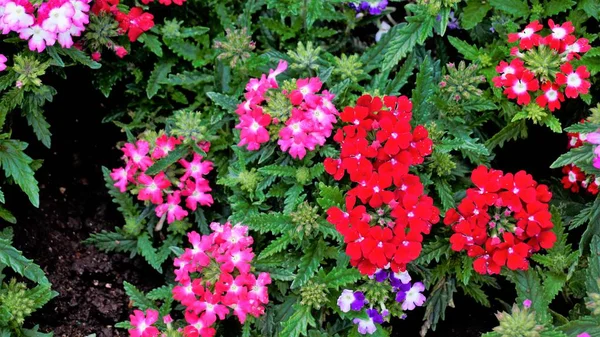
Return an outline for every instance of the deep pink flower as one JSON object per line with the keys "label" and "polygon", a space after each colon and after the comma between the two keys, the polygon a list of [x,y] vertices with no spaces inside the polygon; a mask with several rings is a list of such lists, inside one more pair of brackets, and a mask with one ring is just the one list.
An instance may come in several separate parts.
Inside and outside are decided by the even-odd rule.
{"label": "deep pink flower", "polygon": [[168,137],[164,134],[156,139],[156,146],[152,154],[152,159],[158,159],[168,156],[169,152],[174,150],[177,145],[181,144],[180,140],[174,137]]}
{"label": "deep pink flower", "polygon": [[267,129],[266,128],[271,122],[271,116],[267,114],[263,114],[261,108],[256,108],[247,113],[240,116],[240,123],[235,128],[241,130],[240,135],[240,141],[238,144],[239,147],[246,145],[248,150],[252,151],[259,149],[261,144],[269,141],[270,137]]}
{"label": "deep pink flower", "polygon": [[309,79],[299,79],[296,81],[297,89],[293,90],[290,95],[290,100],[293,105],[299,105],[309,96],[313,95],[321,89],[322,83],[319,78],[314,77]]}
{"label": "deep pink flower", "polygon": [[195,211],[197,208],[197,204],[204,206],[208,206],[212,205],[214,201],[212,197],[208,192],[213,191],[209,186],[208,180],[201,178],[195,180],[195,182],[190,179],[185,183],[185,188],[182,192],[182,195],[187,197],[186,200],[186,205],[190,210]]}
{"label": "deep pink flower", "polygon": [[179,162],[186,170],[185,174],[179,179],[182,181],[186,181],[190,176],[197,180],[203,179],[203,176],[209,173],[213,168],[213,163],[209,161],[202,161],[203,157],[197,153],[194,153],[193,159],[190,163],[184,159],[180,160]]}
{"label": "deep pink flower", "polygon": [[0,54],[0,71],[4,71],[7,67],[5,63],[7,62],[7,58],[2,54]]}
{"label": "deep pink flower", "polygon": [[144,171],[154,163],[151,158],[147,156],[149,150],[149,146],[148,142],[142,140],[138,140],[135,145],[131,143],[126,143],[122,150],[125,155],[133,164],[133,168],[139,168]]}
{"label": "deep pink flower", "polygon": [[145,316],[143,311],[137,310],[134,311],[134,315],[130,315],[130,322],[135,328],[128,331],[131,337],[155,337],[159,335],[159,330],[155,327],[151,326],[158,320],[158,311],[151,309],[147,309]]}
{"label": "deep pink flower", "polygon": [[172,223],[176,220],[181,220],[187,216],[188,212],[183,209],[180,205],[180,193],[181,192],[177,191],[167,196],[167,203],[162,204],[155,208],[155,212],[158,217],[162,217],[166,212],[167,216],[167,220],[168,224]]}
{"label": "deep pink flower", "polygon": [[168,188],[171,184],[164,173],[165,172],[161,172],[153,178],[145,174],[141,174],[137,179],[140,184],[145,186],[139,190],[138,199],[143,201],[150,200],[154,204],[162,204],[163,202],[162,194],[164,189]]}

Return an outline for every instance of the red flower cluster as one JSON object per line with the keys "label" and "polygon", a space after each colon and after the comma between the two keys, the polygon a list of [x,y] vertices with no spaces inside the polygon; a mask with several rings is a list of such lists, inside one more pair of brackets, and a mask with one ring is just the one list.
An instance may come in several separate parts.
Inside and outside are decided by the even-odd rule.
{"label": "red flower cluster", "polygon": [[410,123],[412,116],[412,103],[406,96],[396,97],[387,96],[382,99],[365,95],[359,98],[355,107],[346,107],[339,116],[346,125],[337,130],[333,139],[341,145],[341,154],[339,159],[327,158],[324,162],[325,170],[338,181],[347,173],[356,186],[346,193],[346,212],[334,206],[328,210],[328,219],[344,237],[346,245],[346,253],[350,256],[352,265],[357,267],[362,274],[371,275],[379,268],[390,267],[396,272],[405,270],[407,264],[418,257],[422,248],[423,234],[429,234],[432,224],[439,222],[439,210],[433,206],[433,199],[424,194],[424,189],[419,177],[408,173],[410,166],[422,163],[425,156],[431,154],[433,144],[426,129],[420,125],[412,129]]}
{"label": "red flower cluster", "polygon": [[[522,32],[509,34],[508,42],[519,42],[519,46],[511,49],[511,55],[517,57],[509,63],[503,61],[496,67],[496,71],[501,75],[492,79],[495,86],[504,88],[504,93],[511,99],[517,99],[517,104],[526,105],[530,103],[531,99],[530,93],[538,96],[535,100],[540,107],[547,107],[552,111],[559,108],[566,97],[575,98],[580,94],[587,94],[590,87],[590,82],[585,80],[590,74],[585,66],[580,66],[576,69],[568,62],[586,52],[591,48],[587,39],[573,37],[574,27],[570,21],[558,26],[550,19],[548,23],[552,33],[546,37],[536,34],[544,27],[537,20],[530,23]],[[556,59],[556,68],[549,67],[547,63],[548,57]],[[544,64],[538,64],[539,57],[546,60]],[[535,51],[533,47],[539,47]]]}
{"label": "red flower cluster", "polygon": [[498,274],[504,265],[513,270],[525,270],[529,267],[528,256],[542,248],[549,249],[555,244],[556,236],[552,231],[553,225],[548,203],[552,196],[546,185],[538,184],[526,171],[520,171],[515,174],[505,174],[501,171],[480,166],[472,172],[471,178],[476,187],[467,190],[466,195],[457,208],[448,210],[444,219],[444,224],[451,225],[454,232],[450,239],[453,251],[466,250],[469,256],[475,258],[474,269],[481,274]]}
{"label": "red flower cluster", "polygon": [[[127,34],[131,42],[136,41],[141,34],[151,29],[154,25],[154,18],[152,14],[144,11],[141,7],[134,7],[130,9],[129,13],[125,14],[118,7],[120,0],[96,0],[92,8],[92,12],[97,15],[98,15],[102,12],[113,14],[116,20],[118,21],[120,30],[122,34]],[[123,53],[121,52],[123,51],[115,49],[115,51]],[[147,2],[141,1],[145,4]]]}
{"label": "red flower cluster", "polygon": [[[565,175],[561,181],[565,189],[569,189],[573,192],[576,193],[580,191],[580,187],[586,190],[593,195],[598,195],[600,184],[600,177],[596,177],[595,175],[588,175],[575,165],[571,164],[563,167],[562,171]],[[569,140],[567,148],[576,148],[582,146],[586,140],[586,134],[580,133],[568,133]]]}
{"label": "red flower cluster", "polygon": [[[134,186],[133,192],[137,194],[140,201],[149,201],[157,206],[155,210],[157,216],[163,219],[160,223],[166,219],[169,224],[177,220],[181,220],[189,214],[180,205],[182,196],[186,197],[185,205],[190,211],[195,211],[198,205],[209,206],[213,204],[213,197],[209,194],[211,190],[208,180],[204,178],[213,168],[213,163],[204,159],[200,154],[193,153],[192,160],[188,161],[185,157],[178,161],[181,167],[174,171],[175,165],[169,168],[175,172],[165,173],[167,170],[160,172],[154,176],[147,175],[146,170],[158,160],[165,157],[181,143],[182,139],[160,135],[152,145],[146,141],[138,140],[135,144],[127,143],[122,149],[126,163],[125,167],[113,169],[110,175],[115,182],[114,186],[124,193],[130,184]],[[211,143],[201,141],[199,145],[204,151],[208,152]],[[166,194],[167,202],[163,201]]]}
{"label": "red flower cluster", "polygon": [[217,319],[224,320],[231,310],[241,323],[245,322],[247,315],[258,317],[264,313],[264,307],[268,302],[268,292],[267,285],[272,282],[269,273],[260,273],[257,277],[250,272],[251,267],[250,263],[254,256],[251,246],[253,239],[248,234],[247,226],[213,223],[210,226],[213,231],[210,235],[201,236],[195,232],[188,233],[188,238],[193,248],[187,248],[183,254],[174,260],[176,279],[179,283],[173,290],[173,298],[186,307],[184,318],[188,324],[183,330],[183,337],[213,337],[216,332],[213,326]]}

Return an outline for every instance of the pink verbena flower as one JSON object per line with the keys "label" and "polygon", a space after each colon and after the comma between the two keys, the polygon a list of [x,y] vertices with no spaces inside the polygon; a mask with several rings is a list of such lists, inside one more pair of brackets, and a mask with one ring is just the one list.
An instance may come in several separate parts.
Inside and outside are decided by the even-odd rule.
{"label": "pink verbena flower", "polygon": [[171,185],[164,172],[161,172],[153,178],[145,174],[141,174],[137,179],[140,184],[145,186],[140,190],[138,195],[138,199],[143,201],[150,200],[154,204],[163,204],[163,190],[167,188]]}
{"label": "pink verbena flower", "polygon": [[51,46],[55,44],[56,40],[56,34],[49,32],[45,30],[39,25],[34,25],[27,28],[23,28],[19,30],[19,36],[21,39],[28,40],[28,46],[31,51],[35,51],[40,52],[44,51],[47,46]]}
{"label": "pink verbena flower", "polygon": [[269,141],[270,137],[266,128],[271,122],[271,116],[267,114],[263,114],[262,109],[258,108],[240,116],[240,123],[235,128],[241,130],[240,135],[240,141],[237,145],[240,147],[246,145],[248,150],[258,150],[261,144]]}
{"label": "pink verbena flower", "polygon": [[126,191],[128,183],[133,181],[134,172],[129,164],[124,168],[117,168],[113,170],[110,174],[110,176],[115,182],[114,186],[118,188],[122,194]]}
{"label": "pink verbena flower", "polygon": [[40,22],[43,29],[52,33],[62,33],[70,30],[72,23],[72,18],[75,13],[75,9],[69,0],[51,0],[50,1],[42,3],[38,10],[38,22]]}
{"label": "pink verbena flower", "polygon": [[300,105],[304,99],[308,99],[320,90],[322,86],[322,83],[319,78],[313,77],[315,78],[303,79],[299,79],[296,81],[297,89],[293,90],[290,94],[290,100],[293,105]]}
{"label": "pink verbena flower", "polygon": [[212,205],[214,201],[212,197],[208,192],[212,191],[209,185],[208,180],[201,178],[194,181],[190,180],[186,181],[185,185],[185,189],[182,191],[182,195],[187,197],[186,200],[186,205],[190,210],[194,211],[197,209],[197,205],[208,206]]}
{"label": "pink verbena flower", "polygon": [[193,159],[190,163],[184,159],[180,160],[179,162],[186,170],[184,175],[179,180],[184,181],[191,177],[197,180],[202,179],[204,175],[207,175],[213,168],[213,163],[209,161],[202,161],[203,157],[195,152],[193,158]]}
{"label": "pink verbena flower", "polygon": [[167,203],[162,204],[155,208],[156,216],[161,217],[166,213],[167,215],[167,223],[170,224],[177,220],[181,220],[187,216],[188,212],[186,211],[179,205],[181,201],[180,198],[180,193],[181,192],[177,191],[167,196]]}
{"label": "pink verbena flower", "polygon": [[154,163],[151,158],[147,156],[149,150],[149,146],[148,142],[142,140],[138,140],[135,145],[130,143],[125,144],[124,148],[122,150],[128,161],[132,162],[134,168],[138,168],[144,171]]}
{"label": "pink verbena flower", "polygon": [[7,58],[2,54],[0,54],[0,71],[4,71],[7,67],[5,63],[7,62]]}
{"label": "pink verbena flower", "polygon": [[317,143],[317,140],[310,134],[313,128],[312,123],[304,118],[302,111],[298,109],[294,109],[292,113],[292,117],[286,122],[286,126],[280,130],[278,143],[282,151],[288,151],[293,158],[303,159],[306,154],[306,149],[314,150]]}
{"label": "pink verbena flower", "polygon": [[3,34],[6,34],[11,31],[18,31],[21,29],[31,27],[34,23],[34,18],[33,14],[34,8],[30,2],[26,0],[14,0],[8,2],[4,4],[4,10],[2,18],[3,28]]}
{"label": "pink verbena flower", "polygon": [[159,335],[159,330],[155,327],[151,326],[158,320],[158,311],[151,309],[147,309],[146,314],[139,310],[135,310],[133,315],[130,315],[130,322],[135,328],[128,330],[131,337],[155,337]]}
{"label": "pink verbena flower", "polygon": [[177,145],[181,144],[180,140],[174,137],[169,137],[164,134],[156,139],[156,146],[152,153],[152,159],[160,159],[166,157],[169,153],[175,149]]}

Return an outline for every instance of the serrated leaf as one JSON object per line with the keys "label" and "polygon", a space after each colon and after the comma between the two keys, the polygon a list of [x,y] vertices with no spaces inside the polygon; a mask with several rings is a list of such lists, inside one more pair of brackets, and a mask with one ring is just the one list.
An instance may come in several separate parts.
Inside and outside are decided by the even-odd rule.
{"label": "serrated leaf", "polygon": [[600,1],[596,0],[580,0],[579,3],[578,8],[579,8],[583,9],[585,13],[592,17],[596,18],[598,20],[600,17]]}
{"label": "serrated leaf", "polygon": [[475,47],[460,39],[456,38],[450,35],[448,38],[449,41],[465,59],[473,61],[477,61],[481,53],[479,49]]}
{"label": "serrated leaf", "polygon": [[335,267],[322,279],[323,283],[327,285],[328,288],[338,290],[340,287],[353,284],[357,282],[362,277],[359,271],[355,268],[345,268]]}
{"label": "serrated leaf", "polygon": [[492,151],[496,146],[502,147],[508,141],[512,140],[516,140],[520,138],[526,138],[528,133],[527,132],[527,126],[525,121],[520,121],[515,123],[510,123],[502,129],[491,138],[486,141],[485,144],[489,151]]}
{"label": "serrated leaf", "polygon": [[296,277],[292,283],[290,288],[294,289],[303,286],[315,273],[320,265],[321,262],[324,257],[324,252],[327,246],[325,242],[320,239],[309,246],[304,252],[304,254],[301,258]]}
{"label": "serrated leaf", "polygon": [[147,233],[144,233],[138,237],[137,245],[138,251],[146,260],[150,265],[160,273],[162,273],[162,262],[164,262],[158,255],[150,240],[150,238]]}
{"label": "serrated leaf", "polygon": [[284,250],[285,248],[296,240],[293,236],[288,233],[286,233],[281,236],[275,239],[270,241],[269,245],[262,250],[259,255],[259,259],[263,259],[270,256],[280,252]]}
{"label": "serrated leaf", "polygon": [[207,33],[210,29],[206,27],[199,26],[195,26],[193,27],[187,27],[182,29],[180,33],[182,37],[194,37],[201,36]]}
{"label": "serrated leaf", "polygon": [[158,62],[155,66],[149,77],[146,89],[146,94],[149,99],[155,96],[158,92],[160,88],[160,82],[164,81],[167,77],[170,72],[173,65],[172,63],[162,62]]}
{"label": "serrated leaf", "polygon": [[503,11],[514,16],[518,18],[526,18],[529,14],[529,7],[526,1],[518,0],[489,0],[490,5],[496,9]]}
{"label": "serrated leaf", "polygon": [[12,224],[16,224],[17,220],[11,212],[4,207],[0,205],[0,218]]}
{"label": "serrated leaf", "polygon": [[39,190],[38,183],[34,176],[34,172],[30,166],[33,160],[23,152],[27,148],[28,144],[17,140],[9,139],[4,140],[0,140],[0,166],[4,171],[7,178],[13,177],[12,178],[27,195],[30,201],[35,207],[39,207]]}
{"label": "serrated leaf", "polygon": [[151,300],[159,300],[163,301],[172,298],[172,292],[173,286],[166,285],[152,290],[146,295],[147,298]]}
{"label": "serrated leaf", "polygon": [[117,252],[129,252],[136,251],[137,245],[137,240],[128,237],[121,233],[117,232],[110,232],[103,230],[102,232],[96,233],[91,234],[89,238],[84,241],[85,244],[91,244],[95,246],[99,249],[108,252],[114,251]]}
{"label": "serrated leaf", "polygon": [[306,195],[301,193],[304,191],[304,186],[297,184],[295,184],[285,192],[284,197],[285,195],[284,204],[284,213],[289,214],[295,210],[297,206],[304,201]]}
{"label": "serrated leaf", "polygon": [[421,329],[421,335],[423,336],[427,330],[431,329],[435,330],[437,324],[440,320],[444,320],[446,308],[451,305],[453,305],[453,295],[456,291],[455,280],[451,279],[447,280],[441,279],[432,289],[427,301],[424,319],[424,323]]}
{"label": "serrated leaf", "polygon": [[562,127],[560,122],[556,116],[549,114],[546,117],[541,120],[542,123],[550,128],[553,132],[558,133],[562,133]]}
{"label": "serrated leaf", "polygon": [[158,39],[158,37],[154,35],[149,33],[146,33],[141,36],[137,39],[139,40],[143,43],[146,48],[156,55],[156,56],[161,57],[163,56],[163,52],[161,46],[162,46],[162,42]]}
{"label": "serrated leaf", "polygon": [[316,323],[312,315],[311,311],[311,307],[304,306],[299,304],[295,304],[293,312],[291,316],[285,321],[281,323],[283,328],[280,334],[280,336],[292,337],[307,336],[307,330],[309,325],[315,327],[316,327]]}
{"label": "serrated leaf", "polygon": [[561,168],[568,165],[572,164],[576,164],[578,166],[582,163],[588,163],[592,161],[594,157],[594,153],[590,146],[581,146],[583,147],[573,148],[568,152],[562,155],[553,162],[550,167],[553,168]]}
{"label": "serrated leaf", "polygon": [[209,83],[214,80],[214,76],[195,71],[185,71],[178,74],[169,74],[168,78],[159,83],[166,84],[174,86],[176,85],[185,86],[194,86],[205,83]]}
{"label": "serrated leaf", "polygon": [[182,58],[188,61],[193,62],[201,58],[202,56],[202,52],[201,48],[197,45],[193,43],[186,41],[183,39],[170,39],[166,38],[163,40],[169,49]]}
{"label": "serrated leaf", "polygon": [[582,333],[586,332],[592,337],[600,337],[600,321],[596,318],[588,316],[585,316],[558,327],[558,329],[564,332],[569,337],[576,337]]}
{"label": "serrated leaf", "polygon": [[118,209],[123,215],[125,219],[130,218],[134,218],[139,215],[139,211],[137,206],[134,202],[132,197],[126,193],[122,193],[114,186],[114,182],[110,176],[110,172],[107,167],[102,167],[102,171],[108,192],[112,197],[113,202],[119,205]]}
{"label": "serrated leaf", "polygon": [[408,53],[412,51],[417,44],[423,44],[427,37],[431,36],[433,31],[433,26],[435,22],[435,16],[429,15],[426,11],[424,13],[405,18],[409,23],[404,25],[400,24],[397,29],[393,29],[387,33],[391,35],[391,39],[384,54],[384,59],[381,65],[381,69],[384,71],[391,69],[398,64],[401,59],[405,57]]}
{"label": "serrated leaf", "polygon": [[135,306],[142,310],[145,310],[150,308],[156,310],[157,308],[154,302],[147,298],[145,294],[139,290],[133,285],[127,282],[128,281],[123,281],[123,286],[125,291],[128,296],[133,302]]}
{"label": "serrated leaf", "polygon": [[184,145],[180,145],[174,150],[169,152],[169,153],[166,157],[161,159],[156,162],[150,167],[145,171],[145,174],[150,175],[154,175],[165,170],[170,166],[186,156],[186,155],[190,153],[190,148]]}
{"label": "serrated leaf", "polygon": [[440,199],[444,211],[453,207],[455,204],[450,184],[444,179],[436,179],[434,185],[435,189]]}
{"label": "serrated leaf", "polygon": [[538,275],[535,270],[530,269],[526,271],[510,271],[508,274],[509,279],[514,283],[517,291],[518,297],[516,301],[517,303],[521,303],[527,299],[532,300],[532,307],[541,322],[546,322],[551,318],[548,312],[548,305],[547,296],[544,295],[544,290]]}
{"label": "serrated leaf", "polygon": [[407,58],[402,66],[399,71],[395,73],[394,79],[390,83],[389,80],[383,92],[387,95],[394,95],[399,94],[402,87],[407,83],[409,78],[413,73],[413,71],[417,63],[415,55],[411,53]]}
{"label": "serrated leaf", "polygon": [[468,30],[472,29],[483,20],[491,8],[488,2],[483,3],[479,0],[467,0],[467,6],[463,9],[462,18],[460,22],[461,28]]}
{"label": "serrated leaf", "polygon": [[9,241],[0,238],[0,263],[1,263],[9,267],[19,274],[39,284],[49,284],[49,282],[41,268],[31,260],[24,257],[21,252],[12,246]]}
{"label": "serrated leaf", "polygon": [[330,207],[337,207],[342,208],[344,204],[344,197],[342,192],[338,186],[328,186],[321,182],[320,181],[319,185],[319,198],[317,198],[317,203],[321,206],[323,210],[327,211]]}
{"label": "serrated leaf", "polygon": [[545,17],[549,17],[554,16],[562,12],[564,12],[568,10],[576,4],[576,2],[571,0],[549,0],[544,6],[545,12],[544,10],[544,15]]}
{"label": "serrated leaf", "polygon": [[600,293],[600,287],[598,283],[600,279],[600,235],[594,235],[591,241],[590,246],[590,255],[588,259],[588,267],[586,271],[586,289],[588,294],[595,293]]}
{"label": "serrated leaf", "polygon": [[76,62],[86,66],[92,69],[97,69],[101,68],[101,64],[92,60],[87,54],[80,50],[76,48],[58,48],[57,51],[60,54],[67,56]]}
{"label": "serrated leaf", "polygon": [[31,309],[36,310],[42,308],[46,304],[53,298],[59,294],[55,291],[51,291],[51,284],[42,284],[27,290],[25,297],[31,301]]}
{"label": "serrated leaf", "polygon": [[49,149],[51,145],[51,133],[49,130],[50,124],[46,120],[40,110],[41,109],[26,109],[24,110],[28,125],[32,127],[37,138],[40,141]]}
{"label": "serrated leaf", "polygon": [[293,228],[292,221],[290,217],[286,215],[279,213],[269,213],[267,214],[261,214],[250,216],[246,218],[245,223],[250,229],[257,231],[261,233],[271,232],[273,234],[280,234],[284,233]]}
{"label": "serrated leaf", "polygon": [[222,94],[214,92],[207,92],[206,94],[212,101],[212,102],[226,110],[232,112],[236,110],[238,103],[235,99],[229,96]]}
{"label": "serrated leaf", "polygon": [[552,330],[546,330],[540,333],[540,337],[569,337],[562,332],[553,330]]}

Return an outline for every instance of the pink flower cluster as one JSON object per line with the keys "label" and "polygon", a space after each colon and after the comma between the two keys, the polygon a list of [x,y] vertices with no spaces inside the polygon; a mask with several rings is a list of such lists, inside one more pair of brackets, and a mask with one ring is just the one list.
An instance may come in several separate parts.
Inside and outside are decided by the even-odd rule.
{"label": "pink flower cluster", "polygon": [[5,70],[7,67],[5,63],[7,62],[7,58],[2,54],[0,54],[0,72]]}
{"label": "pink flower cluster", "polygon": [[[332,102],[334,95],[326,90],[319,94],[323,84],[318,77],[309,78],[296,80],[296,88],[290,92],[282,91],[288,98],[292,105],[291,114],[285,121],[284,126],[279,128],[279,137],[278,144],[283,152],[288,152],[294,158],[302,159],[306,155],[307,149],[312,152],[317,145],[323,146],[327,138],[331,136],[338,112]],[[270,138],[268,127],[272,124],[276,126],[283,122],[266,113],[261,105],[267,100],[266,95],[268,90],[279,88],[276,77],[287,69],[287,64],[283,59],[275,70],[271,69],[268,76],[264,74],[260,79],[251,79],[246,86],[245,101],[238,105],[236,112],[239,116],[240,123],[235,127],[241,130],[239,146],[246,146],[249,151],[258,150],[262,144],[268,142]]]}
{"label": "pink flower cluster", "polygon": [[[121,192],[125,192],[130,184],[136,187],[131,191],[137,194],[139,201],[149,201],[157,206],[155,210],[157,216],[161,218],[166,217],[168,223],[170,224],[176,220],[181,220],[189,214],[180,204],[182,196],[186,197],[185,205],[190,211],[195,211],[199,205],[204,206],[210,206],[213,202],[213,198],[209,193],[211,189],[208,181],[204,178],[213,168],[213,163],[204,159],[201,155],[194,153],[191,161],[186,160],[186,156],[178,162],[181,167],[170,167],[166,170],[172,169],[174,174],[167,174],[163,171],[153,176],[146,174],[146,170],[158,160],[165,157],[182,142],[182,138],[169,137],[161,134],[152,145],[145,140],[138,140],[135,144],[127,143],[122,149],[126,166],[114,169],[110,175]],[[210,144],[206,142],[198,144],[204,151],[208,152]],[[165,194],[167,201],[163,201]]]}
{"label": "pink flower cluster", "polygon": [[90,0],[50,0],[39,5],[33,4],[27,0],[0,0],[0,29],[4,35],[13,32],[18,33],[20,38],[28,41],[29,50],[41,52],[48,46],[54,45],[57,41],[64,48],[69,48],[74,45],[72,37],[81,35],[89,21]]}
{"label": "pink flower cluster", "polygon": [[183,254],[174,260],[176,279],[179,283],[173,290],[173,298],[186,307],[184,318],[188,324],[182,331],[184,337],[213,337],[216,331],[212,326],[218,320],[224,320],[231,310],[241,323],[245,322],[247,315],[258,317],[264,313],[264,305],[268,303],[268,292],[267,285],[272,282],[269,273],[260,273],[257,277],[250,272],[251,268],[250,264],[254,256],[251,246],[253,239],[248,234],[247,226],[237,225],[233,226],[229,223],[221,224],[214,222],[210,226],[213,231],[210,235],[200,235],[194,231],[188,234],[189,241],[192,245],[192,249],[187,248]]}

